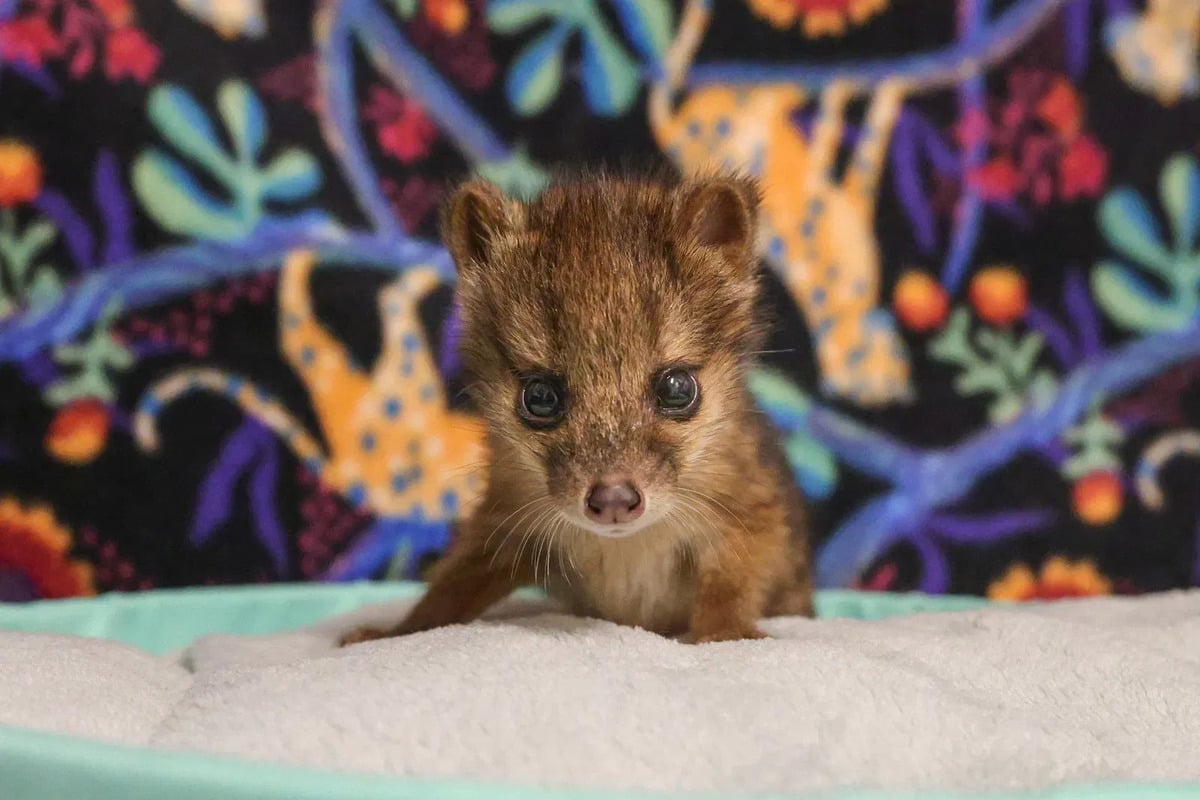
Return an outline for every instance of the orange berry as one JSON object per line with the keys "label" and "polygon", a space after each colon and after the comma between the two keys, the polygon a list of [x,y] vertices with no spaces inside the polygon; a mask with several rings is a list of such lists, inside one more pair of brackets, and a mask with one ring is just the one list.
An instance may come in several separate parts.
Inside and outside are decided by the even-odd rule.
{"label": "orange berry", "polygon": [[949,299],[943,287],[926,272],[915,270],[909,270],[902,275],[896,286],[893,297],[893,304],[896,315],[904,326],[916,332],[928,332],[941,327],[945,322],[949,309]]}
{"label": "orange berry", "polygon": [[427,17],[444,32],[451,35],[456,35],[462,32],[469,20],[469,11],[464,0],[426,0],[425,8]]}
{"label": "orange berry", "polygon": [[59,410],[52,422],[47,433],[44,446],[53,457],[65,463],[78,466],[87,464],[95,460],[105,447],[111,423],[111,418],[108,408],[100,401],[92,397],[73,401]]}
{"label": "orange berry", "polygon": [[980,319],[994,325],[1006,327],[1022,317],[1026,311],[1028,300],[1028,289],[1025,277],[1012,267],[997,266],[987,268],[977,273],[971,281],[969,291],[970,301]]}
{"label": "orange berry", "polygon": [[37,197],[41,191],[43,172],[37,153],[29,146],[21,142],[13,140],[0,141],[0,208],[9,208],[31,201]]}
{"label": "orange berry", "polygon": [[1122,511],[1124,500],[1124,490],[1119,476],[1114,473],[1105,471],[1098,471],[1089,474],[1076,481],[1072,488],[1073,507],[1077,516],[1088,525],[1101,526],[1113,522]]}

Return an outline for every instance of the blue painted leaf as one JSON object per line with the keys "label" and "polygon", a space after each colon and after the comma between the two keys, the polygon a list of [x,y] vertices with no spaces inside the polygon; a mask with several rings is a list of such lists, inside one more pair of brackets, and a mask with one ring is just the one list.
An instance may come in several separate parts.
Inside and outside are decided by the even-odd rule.
{"label": "blue painted leaf", "polygon": [[322,177],[319,166],[311,155],[300,149],[290,148],[272,160],[262,173],[262,194],[266,199],[285,202],[306,199],[320,186]]}
{"label": "blue painted leaf", "polygon": [[1128,330],[1141,331],[1163,330],[1181,327],[1189,322],[1195,309],[1184,308],[1164,297],[1160,290],[1143,280],[1123,264],[1107,261],[1097,265],[1091,276],[1092,291],[1099,305],[1114,322]]}
{"label": "blue painted leaf", "polygon": [[243,81],[227,81],[220,86],[217,96],[217,105],[225,125],[231,135],[236,152],[243,163],[253,163],[261,152],[266,136],[266,123],[263,107],[255,94]]}
{"label": "blue painted leaf", "polygon": [[261,455],[253,469],[249,487],[250,506],[257,537],[267,551],[278,577],[287,577],[291,571],[287,535],[278,515],[275,502],[278,483],[279,463],[278,443],[272,438],[264,440],[259,448]]}
{"label": "blue painted leaf", "polygon": [[173,85],[165,85],[157,88],[151,93],[148,104],[148,116],[163,136],[182,153],[215,174],[225,174],[228,170],[228,162],[211,122],[205,112],[186,91]]}
{"label": "blue painted leaf", "polygon": [[93,199],[103,221],[105,232],[105,240],[101,263],[110,264],[132,257],[134,251],[132,228],[132,212],[118,161],[110,149],[102,149],[95,168],[92,191]]}
{"label": "blue painted leaf", "polygon": [[251,420],[247,420],[225,440],[209,473],[199,487],[190,538],[193,545],[202,546],[214,532],[228,521],[232,514],[233,500],[236,486],[256,459],[261,442],[262,426]]}
{"label": "blue painted leaf", "polygon": [[1114,248],[1133,261],[1162,273],[1170,270],[1170,259],[1162,244],[1161,231],[1149,207],[1136,192],[1128,188],[1119,188],[1110,192],[1101,203],[1098,213],[1098,220],[1105,237]]}
{"label": "blue painted leaf", "polygon": [[[565,4],[558,0],[492,0],[487,5],[487,20],[491,29],[497,33],[510,34],[519,32],[548,17],[563,18],[569,10],[569,4]],[[579,5],[585,5],[591,0],[571,0]]]}
{"label": "blue painted leaf", "polygon": [[903,210],[908,218],[918,247],[925,253],[932,253],[936,245],[936,234],[934,213],[925,192],[918,152],[916,129],[913,124],[909,124],[902,118],[901,124],[897,124],[892,142],[893,184]]}
{"label": "blue painted leaf", "polygon": [[626,36],[641,56],[649,65],[658,66],[669,46],[672,38],[673,22],[673,15],[671,6],[667,0],[611,0]]}
{"label": "blue painted leaf", "polygon": [[639,73],[620,44],[608,31],[602,22],[598,21],[587,28],[582,44],[582,81],[585,99],[592,110],[603,116],[618,116],[629,109],[637,95],[639,87]]}
{"label": "blue painted leaf", "polygon": [[514,60],[507,75],[506,92],[509,102],[518,113],[528,117],[541,111],[558,95],[561,84],[563,60],[563,46],[571,28],[564,25],[557,25],[532,41]]}
{"label": "blue painted leaf", "polygon": [[213,198],[201,187],[177,160],[155,149],[143,154],[135,161],[132,172],[134,190],[147,214],[164,230],[183,236],[212,239],[235,239],[247,234],[249,228],[239,215]]}
{"label": "blue painted leaf", "polygon": [[1176,247],[1180,250],[1190,250],[1195,244],[1197,228],[1200,223],[1200,174],[1195,159],[1186,155],[1178,155],[1171,158],[1163,170],[1160,181],[1160,195],[1174,233]]}

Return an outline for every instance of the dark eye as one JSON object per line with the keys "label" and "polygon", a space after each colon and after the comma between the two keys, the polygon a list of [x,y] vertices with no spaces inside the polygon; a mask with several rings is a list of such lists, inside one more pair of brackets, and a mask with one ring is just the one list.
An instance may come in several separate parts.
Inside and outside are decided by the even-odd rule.
{"label": "dark eye", "polygon": [[655,399],[660,412],[670,417],[688,417],[694,413],[699,403],[699,385],[693,372],[685,368],[670,368],[659,374],[654,383]]}
{"label": "dark eye", "polygon": [[519,413],[526,423],[535,427],[543,427],[557,422],[565,412],[566,392],[562,381],[556,377],[547,375],[534,375],[524,379],[519,400]]}

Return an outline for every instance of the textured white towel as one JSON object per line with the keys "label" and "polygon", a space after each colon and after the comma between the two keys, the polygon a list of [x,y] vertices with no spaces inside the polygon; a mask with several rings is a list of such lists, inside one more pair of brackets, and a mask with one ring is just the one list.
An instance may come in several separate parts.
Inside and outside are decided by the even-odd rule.
{"label": "textured white towel", "polygon": [[[983,790],[1033,788],[1064,782],[1200,780],[1200,593],[909,616],[879,622],[775,620],[764,623],[771,640],[692,647],[629,628],[553,614],[518,615],[335,651],[335,633],[381,612],[368,610],[297,633],[259,639],[215,638],[199,641],[183,659],[196,670],[193,681],[145,736],[155,746],[212,751],[281,762],[414,776],[442,776],[569,787],[792,792],[840,787]],[[21,700],[0,687],[0,708]],[[48,692],[65,676],[61,670],[46,675]],[[0,634],[0,652],[7,651],[9,635]],[[47,641],[46,656],[64,644]]]}

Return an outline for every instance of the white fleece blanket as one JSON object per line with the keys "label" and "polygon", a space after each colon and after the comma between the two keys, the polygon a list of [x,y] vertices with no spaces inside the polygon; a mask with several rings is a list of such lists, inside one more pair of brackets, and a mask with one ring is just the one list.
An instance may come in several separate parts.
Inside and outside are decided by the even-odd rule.
{"label": "white fleece blanket", "polygon": [[335,634],[362,622],[394,616],[403,604],[372,608],[303,631],[256,639],[217,637],[201,640],[179,657],[162,659],[105,641],[0,633],[0,722],[154,747],[217,752],[252,759],[407,776],[459,778],[547,786],[681,791],[800,792],[838,788],[985,790],[1033,789],[1064,782],[1200,781],[1200,592],[1135,599],[1112,599],[915,616],[878,621],[780,619],[764,623],[771,640],[694,647],[635,630],[511,604],[486,622],[336,650]]}

